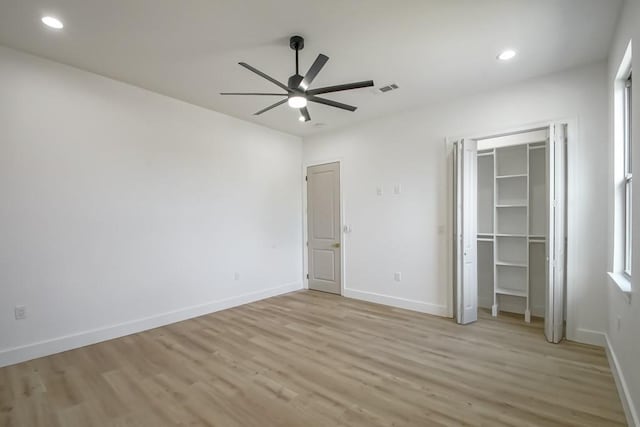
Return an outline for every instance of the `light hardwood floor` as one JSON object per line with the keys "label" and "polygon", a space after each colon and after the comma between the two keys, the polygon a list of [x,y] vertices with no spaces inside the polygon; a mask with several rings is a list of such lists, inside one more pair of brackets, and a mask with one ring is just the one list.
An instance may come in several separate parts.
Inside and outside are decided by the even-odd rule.
{"label": "light hardwood floor", "polygon": [[412,426],[462,425],[513,426],[552,425],[597,426],[626,425],[614,382],[603,349],[571,343],[547,344],[544,340],[540,321],[525,326],[520,317],[501,316],[497,321],[485,313],[473,326],[458,326],[451,320],[311,291],[300,291],[122,338],[0,369],[0,426],[150,426],[183,425],[248,426]]}

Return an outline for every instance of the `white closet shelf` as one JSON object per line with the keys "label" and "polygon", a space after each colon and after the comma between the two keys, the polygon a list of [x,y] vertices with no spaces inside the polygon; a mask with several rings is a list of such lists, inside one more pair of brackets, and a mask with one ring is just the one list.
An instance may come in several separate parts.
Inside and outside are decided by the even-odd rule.
{"label": "white closet shelf", "polygon": [[524,297],[524,298],[528,297],[528,293],[525,291],[514,290],[508,289],[504,289],[496,288],[495,291],[498,294],[514,296],[520,297]]}
{"label": "white closet shelf", "polygon": [[494,263],[498,266],[506,266],[513,267],[526,268],[529,266],[528,265],[524,263],[520,263],[501,261],[497,261]]}
{"label": "white closet shelf", "polygon": [[496,179],[502,179],[519,178],[523,178],[528,176],[529,175],[525,173],[523,174],[518,174],[502,175],[498,175],[497,174]]}
{"label": "white closet shelf", "polygon": [[480,242],[492,242],[495,240],[492,238],[482,238],[478,237],[476,240]]}
{"label": "white closet shelf", "polygon": [[512,204],[498,204],[497,203],[496,208],[525,208],[529,206],[525,203],[514,203]]}
{"label": "white closet shelf", "polygon": [[494,235],[497,237],[513,237],[526,238],[529,236],[526,234],[510,234],[502,233],[498,233]]}

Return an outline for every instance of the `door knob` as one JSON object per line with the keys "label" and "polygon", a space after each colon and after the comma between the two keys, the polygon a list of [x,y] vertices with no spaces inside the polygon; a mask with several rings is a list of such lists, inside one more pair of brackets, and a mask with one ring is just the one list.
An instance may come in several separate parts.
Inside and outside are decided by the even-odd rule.
{"label": "door knob", "polygon": [[332,245],[334,248],[340,248],[340,243],[336,243]]}

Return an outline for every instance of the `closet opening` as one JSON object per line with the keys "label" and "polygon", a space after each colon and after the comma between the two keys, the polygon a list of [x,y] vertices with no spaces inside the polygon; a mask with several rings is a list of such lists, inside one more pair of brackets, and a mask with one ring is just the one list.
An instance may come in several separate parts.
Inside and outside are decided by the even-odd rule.
{"label": "closet opening", "polygon": [[565,304],[566,226],[566,162],[567,126],[562,123],[504,135],[464,139],[454,142],[454,285],[454,303],[456,320],[463,325],[478,320],[478,310],[489,310],[494,317],[510,313],[522,316],[523,321],[529,323],[533,317],[544,319],[546,336],[549,342],[559,342],[564,336]]}

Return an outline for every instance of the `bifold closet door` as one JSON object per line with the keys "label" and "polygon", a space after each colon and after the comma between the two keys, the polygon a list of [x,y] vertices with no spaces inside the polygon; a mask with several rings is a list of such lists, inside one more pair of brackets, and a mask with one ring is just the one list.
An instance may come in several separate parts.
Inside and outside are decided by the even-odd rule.
{"label": "bifold closet door", "polygon": [[546,286],[545,329],[546,339],[550,342],[557,343],[561,341],[564,335],[564,292],[565,282],[564,278],[565,260],[565,222],[566,196],[565,192],[566,144],[567,129],[565,124],[556,124],[551,126],[546,151],[547,180],[546,184],[547,218],[546,243]]}
{"label": "bifold closet door", "polygon": [[455,226],[454,237],[455,259],[455,292],[456,318],[458,324],[467,324],[477,320],[477,302],[478,298],[477,279],[477,141],[468,139],[454,142],[454,198]]}

